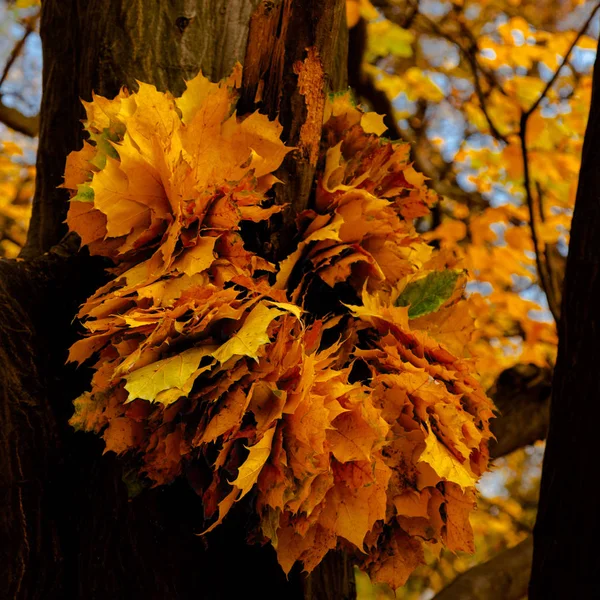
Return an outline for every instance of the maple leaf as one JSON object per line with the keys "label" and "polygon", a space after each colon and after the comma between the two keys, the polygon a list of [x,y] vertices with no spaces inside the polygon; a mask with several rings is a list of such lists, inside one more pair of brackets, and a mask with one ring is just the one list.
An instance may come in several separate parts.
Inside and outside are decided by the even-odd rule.
{"label": "maple leaf", "polygon": [[214,237],[199,237],[193,247],[188,250],[183,252],[175,262],[173,267],[179,271],[189,276],[206,271],[212,265],[215,260],[214,248],[218,238]]}
{"label": "maple leaf", "polygon": [[263,466],[268,459],[271,452],[272,442],[276,427],[273,427],[264,433],[261,439],[255,444],[248,448],[249,452],[248,456],[239,468],[237,477],[231,484],[241,491],[238,501],[249,492],[256,483]]}
{"label": "maple leaf", "polygon": [[393,502],[398,514],[407,517],[428,517],[429,514],[428,509],[429,501],[431,493],[428,487],[419,492],[410,490],[393,498]]}
{"label": "maple leaf", "polygon": [[250,395],[249,409],[253,414],[255,418],[257,426],[257,431],[260,432],[273,423],[281,418],[286,401],[287,392],[281,390],[275,389],[266,382],[256,381]]}
{"label": "maple leaf", "polygon": [[395,301],[395,306],[409,306],[408,314],[409,318],[413,319],[436,311],[451,297],[454,291],[458,280],[462,273],[459,271],[448,270],[440,272],[432,272],[427,274],[424,278],[408,283],[402,292]]}
{"label": "maple leaf", "polygon": [[430,465],[440,478],[458,484],[462,489],[474,486],[477,478],[471,473],[469,469],[459,462],[437,438],[434,432],[430,431],[425,438],[425,449],[420,456],[419,460]]}
{"label": "maple leaf", "polygon": [[202,442],[210,442],[214,441],[220,436],[228,432],[232,432],[240,424],[246,409],[251,400],[253,394],[245,392],[242,388],[237,387],[228,392],[222,402],[221,408],[213,417],[208,424],[202,437]]}
{"label": "maple leaf", "polygon": [[271,308],[264,304],[258,304],[247,316],[241,328],[224,344],[219,349],[212,354],[220,363],[224,363],[232,357],[238,355],[246,355],[258,361],[257,351],[260,347],[266,344],[270,341],[267,330],[272,320],[285,313],[284,311],[273,307]]}
{"label": "maple leaf", "polygon": [[374,581],[387,583],[394,589],[403,586],[416,567],[425,562],[422,545],[416,539],[409,536],[400,530],[396,530],[389,545],[389,550],[386,556],[382,556],[380,561],[375,562],[370,566],[369,571],[372,576]]}
{"label": "maple leaf", "polygon": [[125,417],[119,417],[111,419],[106,430],[104,431],[103,436],[106,446],[104,452],[112,451],[118,454],[122,453],[137,445],[143,436],[143,425]]}
{"label": "maple leaf", "polygon": [[199,347],[190,349],[172,357],[157,361],[139,369],[124,377],[126,381],[125,388],[129,394],[129,401],[136,399],[141,399],[153,401],[159,401],[161,393],[171,389],[184,390],[189,383],[189,379],[196,371],[202,358],[210,355],[210,347]]}
{"label": "maple leaf", "polygon": [[473,553],[475,549],[473,538],[473,531],[469,519],[475,505],[474,493],[472,489],[462,491],[459,486],[452,483],[446,484],[444,495],[446,499],[446,544],[449,549],[455,552],[460,551]]}

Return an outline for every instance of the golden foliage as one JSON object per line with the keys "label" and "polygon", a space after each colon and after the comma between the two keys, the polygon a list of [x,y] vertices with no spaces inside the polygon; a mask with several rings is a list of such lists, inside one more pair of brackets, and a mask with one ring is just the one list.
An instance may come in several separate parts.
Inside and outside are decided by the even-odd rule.
{"label": "golden foliage", "polygon": [[[546,307],[544,293],[550,294],[550,307],[556,313],[567,245],[591,90],[591,61],[597,44],[583,26],[594,5],[573,0],[561,2],[524,0],[419,4],[410,2],[376,9],[366,0],[349,3],[354,20],[361,15],[376,33],[369,36],[364,71],[392,102],[400,135],[414,143],[416,161],[448,198],[436,208],[436,218],[423,217],[420,227],[428,241],[460,253],[470,276],[470,311],[477,320],[476,356],[485,387],[491,386],[500,372],[520,362],[546,367],[553,364],[556,348],[555,324]],[[400,37],[395,28],[403,30],[405,46],[393,45]],[[532,226],[536,231],[536,244],[532,238]],[[523,141],[528,153],[523,156]]]}
{"label": "golden foliage", "polygon": [[6,140],[1,142],[0,151],[0,257],[15,258],[25,244],[28,225],[31,213],[31,201],[35,171],[34,167],[28,165],[21,161],[22,149],[13,142]]}

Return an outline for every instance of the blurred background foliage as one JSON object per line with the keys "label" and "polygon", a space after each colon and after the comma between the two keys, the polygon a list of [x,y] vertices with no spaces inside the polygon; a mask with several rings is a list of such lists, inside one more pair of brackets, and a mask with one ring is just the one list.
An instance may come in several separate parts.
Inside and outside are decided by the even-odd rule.
{"label": "blurred background foliage", "polygon": [[[596,52],[598,2],[570,0],[346,0],[350,40],[349,79],[359,101],[369,109],[385,114],[389,137],[410,143],[416,170],[423,172],[443,199],[430,215],[416,223],[434,245],[459,256],[471,276],[467,288],[469,309],[476,320],[476,336],[467,344],[485,387],[492,388],[501,372],[517,365],[532,365],[551,371],[556,353],[555,321],[560,311],[560,293],[585,127],[590,101],[592,68]],[[41,92],[41,52],[38,32],[40,5],[36,0],[0,1],[0,257],[16,258],[25,241],[35,180],[35,150]],[[535,518],[543,449],[541,442],[497,459],[479,486],[479,509],[471,521],[476,535],[476,555],[433,555],[398,592],[371,584],[365,574],[357,573],[359,599],[400,598],[404,600],[430,600],[459,574],[519,543],[531,533]]]}
{"label": "blurred background foliage", "polygon": [[16,258],[24,244],[30,216],[35,177],[35,155],[37,144],[37,127],[32,131],[18,131],[21,117],[29,118],[34,124],[40,107],[41,93],[41,47],[38,29],[40,7],[39,0],[18,0],[14,2],[0,2],[0,239],[0,257]]}

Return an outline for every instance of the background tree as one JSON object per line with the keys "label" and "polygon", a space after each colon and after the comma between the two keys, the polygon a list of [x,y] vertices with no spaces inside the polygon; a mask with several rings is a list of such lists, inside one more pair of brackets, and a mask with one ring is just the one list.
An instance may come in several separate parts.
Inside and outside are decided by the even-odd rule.
{"label": "background tree", "polygon": [[[550,428],[544,460],[539,511],[535,527],[533,568],[529,597],[533,600],[544,598],[558,598],[566,595],[592,597],[598,594],[600,586],[594,574],[599,566],[596,552],[589,552],[597,538],[599,527],[588,475],[593,465],[593,451],[589,444],[594,435],[593,426],[600,383],[594,372],[594,349],[598,341],[597,326],[599,248],[596,234],[599,216],[598,196],[599,158],[598,136],[600,132],[600,72],[597,59],[594,73],[591,108],[585,139],[567,263],[563,309],[560,323],[558,356],[553,381]],[[581,420],[582,410],[587,418]]]}

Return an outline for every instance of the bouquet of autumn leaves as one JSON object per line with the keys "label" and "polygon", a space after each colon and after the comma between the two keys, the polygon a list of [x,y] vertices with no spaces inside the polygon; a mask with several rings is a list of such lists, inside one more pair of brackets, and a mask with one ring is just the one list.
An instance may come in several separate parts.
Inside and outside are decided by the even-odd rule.
{"label": "bouquet of autumn leaves", "polygon": [[[326,109],[319,174],[312,206],[297,217],[299,235],[295,251],[276,265],[245,246],[242,223],[266,221],[283,209],[269,198],[276,170],[289,150],[280,140],[281,126],[260,113],[238,116],[235,111],[240,71],[216,85],[199,74],[179,99],[143,83],[135,95],[123,91],[112,100],[96,96],[86,107],[89,142],[68,157],[64,186],[72,192],[67,222],[93,254],[111,258],[114,278],[86,301],[79,314],[89,334],[71,346],[70,361],[95,361],[91,390],[76,399],[72,426],[101,435],[110,451],[131,456],[139,466],[139,476],[159,486],[186,475],[201,497],[208,531],[218,526],[236,502],[253,493],[258,526],[252,538],[271,542],[286,573],[300,560],[307,572],[315,568],[331,548],[349,549],[374,579],[399,587],[423,558],[423,547],[474,550],[468,514],[474,509],[474,483],[487,467],[492,406],[473,376],[473,362],[464,356],[473,325],[461,300],[465,278],[452,257],[434,249],[416,233],[412,220],[425,215],[436,198],[410,164],[408,146],[381,138],[381,118],[354,107],[348,94],[332,97]],[[322,298],[340,297],[324,310]]]}

